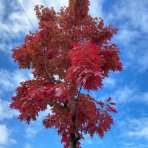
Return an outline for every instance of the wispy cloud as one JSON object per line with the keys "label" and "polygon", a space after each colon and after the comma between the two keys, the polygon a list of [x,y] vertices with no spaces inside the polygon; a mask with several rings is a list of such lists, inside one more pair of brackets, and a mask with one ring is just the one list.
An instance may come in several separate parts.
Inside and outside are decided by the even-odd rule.
{"label": "wispy cloud", "polygon": [[148,17],[147,13],[148,5],[148,1],[146,0],[141,1],[137,0],[121,0],[116,2],[112,10],[112,12],[109,17],[111,19],[115,20],[115,19],[123,23],[124,21],[124,25],[129,26],[130,26],[134,29],[137,29],[142,31],[143,32],[148,32]]}
{"label": "wispy cloud", "polygon": [[148,146],[147,144],[136,143],[131,141],[132,142],[124,142],[126,141],[122,142],[122,144],[121,148],[147,148]]}
{"label": "wispy cloud", "polygon": [[26,138],[34,138],[38,132],[38,130],[36,128],[32,127],[27,127],[25,133],[26,131]]}
{"label": "wispy cloud", "polygon": [[104,79],[103,82],[103,86],[109,88],[111,88],[115,86],[116,84],[116,80],[114,78],[108,77]]}
{"label": "wispy cloud", "polygon": [[148,118],[146,116],[136,117],[138,118],[128,115],[123,117],[121,117],[125,119],[123,120],[118,120],[116,125],[117,125],[116,127],[118,131],[119,135],[117,136],[120,141],[121,148],[147,148],[148,146],[147,142],[148,138]]}
{"label": "wispy cloud", "polygon": [[[0,3],[0,12],[2,11],[1,15],[0,26],[1,30],[0,28],[1,37],[0,35],[1,40],[0,45],[0,49],[4,51],[10,51],[12,48],[17,46],[21,38],[22,39],[31,29],[31,31],[35,31],[38,27],[38,21],[35,14],[34,7],[36,5],[42,5],[50,7],[54,7],[57,11],[59,10],[61,6],[68,6],[68,0],[59,0],[55,1],[51,0],[46,0],[46,4],[43,0],[21,0],[15,1],[7,0],[10,2],[4,1],[6,0],[1,0]],[[99,0],[96,5],[96,1],[94,0],[89,1],[91,2],[90,11],[91,15],[95,16],[99,16],[99,17],[103,16],[102,5],[104,0]],[[9,13],[6,11],[9,7]],[[13,45],[12,42],[11,42],[13,39]],[[25,13],[24,11],[25,9]],[[17,43],[16,41],[17,39]],[[16,46],[15,44],[16,42]]]}
{"label": "wispy cloud", "polygon": [[148,139],[148,126],[146,127],[144,127],[138,130],[132,131],[131,131],[127,134],[130,134],[128,135],[132,137],[143,138]]}
{"label": "wispy cloud", "polygon": [[127,56],[124,56],[124,61],[125,67],[141,73],[143,73],[148,70],[148,64],[146,59],[148,58],[148,52],[147,43],[148,37],[147,39],[148,25],[148,14],[147,16],[148,8],[148,2],[147,0],[143,0],[142,2],[138,0],[121,0],[115,2],[110,9],[110,12],[104,14],[106,15],[105,20],[108,22],[115,24],[119,29],[119,30],[118,34],[114,38],[117,43],[121,48],[122,54]]}
{"label": "wispy cloud", "polygon": [[14,144],[16,143],[16,140],[11,138],[10,136],[10,132],[8,128],[7,129],[6,125],[2,124],[0,124],[0,146],[4,146]]}
{"label": "wispy cloud", "polygon": [[4,2],[5,1],[1,0],[1,1],[0,5],[1,3],[0,8],[0,12],[1,16],[4,16],[6,10],[5,7]]}
{"label": "wispy cloud", "polygon": [[145,138],[143,139],[148,140],[148,118],[146,117],[142,117],[140,118],[129,118],[125,121],[127,122],[121,122],[119,127],[120,127],[121,130],[122,128],[122,134],[123,138],[124,136],[128,137],[126,136],[133,138],[134,136],[135,140],[137,139],[141,139]]}
{"label": "wispy cloud", "polygon": [[32,74],[28,71],[24,70],[19,70],[9,71],[5,69],[1,69],[0,72],[0,78],[1,76],[0,83],[0,95],[3,96],[7,91],[7,93],[10,92],[14,92],[14,91],[19,84],[21,82],[25,80],[30,79],[32,78]]}
{"label": "wispy cloud", "polygon": [[[68,0],[57,0],[59,1],[46,0],[46,3],[42,0],[19,0],[13,1],[13,2],[9,0],[10,2],[8,6],[8,4],[6,5],[7,2],[3,0],[0,3],[3,7],[2,7],[5,11],[9,5],[9,7],[11,7],[10,11],[12,12],[10,13],[4,13],[3,18],[6,14],[5,21],[6,19],[6,22],[3,21],[2,24],[3,25],[8,27],[9,25],[11,29],[10,31],[11,35],[13,30],[13,33],[17,33],[21,32],[26,34],[28,31],[32,30],[37,29],[38,23],[35,13],[34,8],[35,5],[44,5],[46,7],[48,5],[48,7],[54,7],[57,11],[62,6],[64,6],[68,4]],[[1,30],[3,29],[2,27]],[[47,5],[45,4],[47,3]],[[4,10],[3,12],[5,12]],[[8,26],[6,25],[8,24]],[[6,23],[7,22],[7,24]]]}
{"label": "wispy cloud", "polygon": [[26,143],[24,147],[25,148],[33,148],[31,144],[27,143]]}
{"label": "wispy cloud", "polygon": [[[141,91],[139,87],[134,83],[135,84],[125,85],[121,85],[121,86],[116,88],[116,89],[117,90],[112,93],[108,93],[109,96],[113,96],[112,97],[115,102],[117,102],[117,104],[124,103],[130,103],[134,102],[137,103],[144,103],[142,104],[148,105],[148,92],[146,91]],[[104,98],[108,98],[108,96],[104,95],[106,96],[101,96]]]}
{"label": "wispy cloud", "polygon": [[[32,31],[34,31],[37,29],[38,25],[38,21],[35,14],[34,7],[36,5],[45,5],[44,1],[40,0],[19,0],[13,1],[9,0],[5,1],[6,0],[1,0],[0,3],[0,15],[1,13],[0,20],[0,40],[1,38],[0,46],[0,50],[2,50],[6,52],[10,52],[10,50],[18,45],[25,35],[29,33],[30,29]],[[50,7],[55,6],[53,7],[57,10],[59,10],[60,7],[68,4],[68,0],[57,0],[59,1],[46,0],[47,5]],[[9,12],[8,14],[8,10],[9,8]]]}
{"label": "wispy cloud", "polygon": [[120,44],[121,44],[125,47],[126,47],[130,44],[132,44],[133,40],[134,42],[136,38],[137,39],[140,34],[138,31],[129,29],[127,28],[120,28],[120,30],[119,30],[117,35],[116,35],[114,39]]}
{"label": "wispy cloud", "polygon": [[120,88],[116,91],[115,90],[114,97],[113,98],[119,103],[123,103],[132,102],[130,101],[134,100],[135,96],[134,93],[136,90],[136,88],[133,88],[128,86],[124,86]]}
{"label": "wispy cloud", "polygon": [[103,18],[104,15],[103,10],[103,6],[104,0],[96,0],[98,1],[94,0],[90,0],[90,12],[91,16],[100,18],[101,16]]}
{"label": "wispy cloud", "polygon": [[15,110],[10,109],[9,106],[10,103],[8,101],[2,100],[0,98],[0,121],[7,119],[12,119],[13,117],[18,116],[18,112]]}
{"label": "wispy cloud", "polygon": [[138,61],[139,67],[139,72],[141,73],[148,70],[148,49],[147,47],[147,52],[144,53]]}

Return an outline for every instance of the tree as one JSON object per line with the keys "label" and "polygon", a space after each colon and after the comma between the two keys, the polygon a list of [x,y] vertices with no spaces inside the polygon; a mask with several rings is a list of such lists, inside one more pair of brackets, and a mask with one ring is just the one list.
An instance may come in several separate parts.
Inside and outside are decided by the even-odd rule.
{"label": "tree", "polygon": [[16,95],[12,97],[12,101],[10,107],[19,110],[20,114],[18,118],[25,121],[29,124],[31,120],[35,120],[39,112],[46,110],[48,105],[51,107],[51,112],[43,121],[43,125],[47,128],[55,128],[58,130],[58,134],[62,136],[61,142],[65,143],[64,147],[66,148],[70,147],[73,148],[80,147],[80,139],[84,139],[84,134],[89,134],[92,138],[95,133],[101,137],[110,129],[113,122],[111,114],[116,113],[115,104],[110,97],[104,102],[100,100],[98,101],[93,98],[88,94],[83,93],[82,88],[88,91],[92,90],[96,90],[102,87],[102,80],[108,76],[109,71],[122,71],[122,65],[119,56],[120,52],[118,47],[111,41],[113,34],[117,34],[117,29],[110,25],[105,27],[103,19],[93,18],[88,14],[89,6],[89,0],[69,0],[69,7],[62,7],[58,13],[52,7],[50,9],[40,5],[35,6],[36,15],[39,21],[39,29],[34,33],[30,32],[30,34],[25,37],[24,43],[20,46],[12,50],[14,61],[19,63],[19,69],[32,69],[34,79],[22,82],[16,90]]}

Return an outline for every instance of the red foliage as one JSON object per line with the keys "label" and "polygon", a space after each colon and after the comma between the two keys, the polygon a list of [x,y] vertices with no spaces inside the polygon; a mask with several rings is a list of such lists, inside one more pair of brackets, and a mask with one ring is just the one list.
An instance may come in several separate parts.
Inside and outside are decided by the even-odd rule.
{"label": "red foliage", "polygon": [[102,79],[101,68],[101,64],[103,61],[102,57],[101,59],[100,51],[101,53],[100,47],[98,47],[94,45],[89,42],[84,42],[84,44],[82,45],[74,44],[74,43],[72,44],[74,48],[74,49],[69,52],[69,54],[68,54],[72,62],[72,66],[68,69],[67,73],[67,77],[66,77],[68,81],[74,84],[75,82],[76,84],[76,85],[80,87],[82,86],[86,89],[88,90],[97,89],[97,88],[102,86]]}
{"label": "red foliage", "polygon": [[49,128],[53,127],[58,129],[58,134],[62,136],[61,142],[65,142],[65,148],[69,147],[70,143],[70,138],[72,134],[77,138],[77,147],[80,147],[79,139],[84,139],[83,134],[87,132],[92,138],[94,134],[98,134],[101,138],[108,131],[113,123],[113,120],[110,113],[116,113],[114,107],[115,103],[111,101],[111,97],[106,102],[97,101],[89,95],[78,91],[81,88],[88,90],[95,90],[102,87],[102,80],[108,76],[109,71],[118,71],[122,70],[122,65],[119,56],[119,48],[113,43],[111,41],[113,34],[117,33],[117,29],[112,27],[112,25],[105,27],[102,19],[99,20],[88,15],[89,0],[69,0],[69,8],[61,8],[60,12],[57,13],[53,8],[49,9],[42,6],[36,6],[35,9],[37,17],[39,21],[39,28],[35,33],[31,33],[25,37],[24,44],[14,49],[13,50],[13,59],[19,64],[19,68],[25,68],[33,70],[34,79],[23,82],[21,84],[16,91],[16,96],[12,97],[12,102],[10,107],[20,111],[19,120],[25,120],[28,124],[32,120],[36,120],[39,111],[45,110],[49,104],[52,112],[43,121],[44,127]]}

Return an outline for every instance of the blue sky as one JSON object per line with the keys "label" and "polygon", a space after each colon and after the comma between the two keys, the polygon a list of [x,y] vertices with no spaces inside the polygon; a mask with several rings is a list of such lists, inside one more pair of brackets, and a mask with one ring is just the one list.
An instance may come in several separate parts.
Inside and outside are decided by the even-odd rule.
{"label": "blue sky", "polygon": [[[87,134],[85,137],[85,141],[82,141],[82,148],[89,148],[148,148],[148,80],[148,45],[147,47],[148,39],[148,0],[109,0],[91,0],[90,13],[93,16],[102,17],[105,21],[106,24],[112,24],[119,29],[118,34],[114,36],[113,40],[121,49],[121,59],[125,68],[122,72],[110,73],[110,77],[104,80],[104,85],[103,89],[89,93],[96,99],[105,99],[111,96],[117,103],[117,108],[118,112],[114,117],[115,123],[112,127],[111,131],[108,132],[102,140],[96,135],[92,140]],[[45,4],[45,1],[49,7],[54,6],[57,11],[60,7],[68,4],[68,0],[18,0],[29,17],[30,21],[28,19],[20,6],[16,2],[16,0],[0,0],[0,148],[62,148],[59,137],[54,129],[46,129],[43,127],[41,122],[43,117],[50,111],[50,108],[44,112],[40,113],[37,122],[32,122],[29,126],[17,119],[18,113],[17,111],[9,109],[10,100],[11,96],[15,94],[15,89],[21,81],[33,78],[29,70],[19,70],[17,65],[11,58],[11,49],[23,43],[24,36],[30,31],[34,31],[38,26],[33,7],[34,4]]]}

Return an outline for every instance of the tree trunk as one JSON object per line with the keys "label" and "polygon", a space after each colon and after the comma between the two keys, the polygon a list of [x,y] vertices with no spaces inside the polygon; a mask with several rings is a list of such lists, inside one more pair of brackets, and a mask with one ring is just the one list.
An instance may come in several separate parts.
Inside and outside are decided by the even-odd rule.
{"label": "tree trunk", "polygon": [[70,138],[70,148],[76,148],[76,144],[77,140],[75,139],[77,139],[74,133],[71,133]]}

